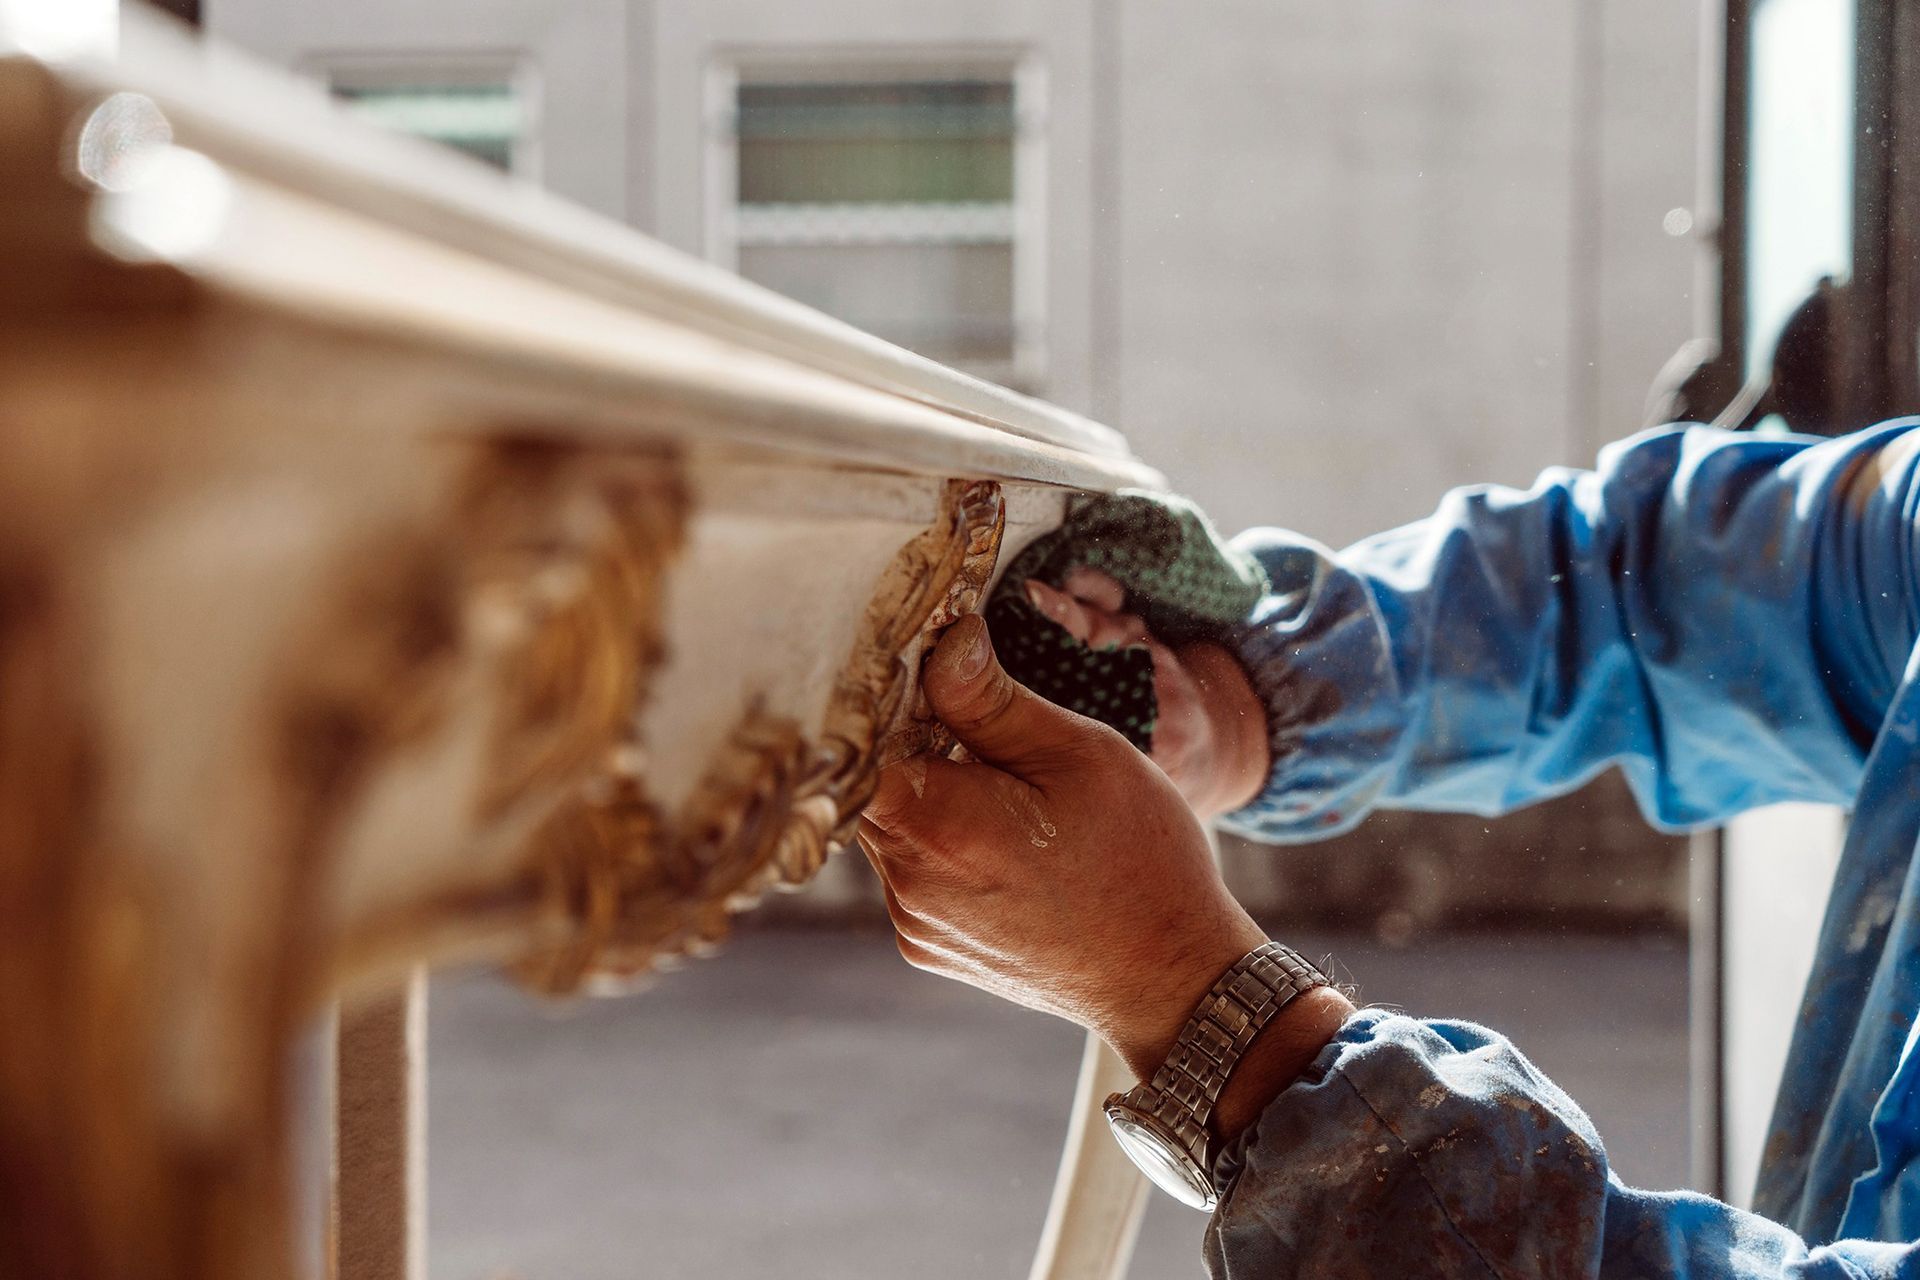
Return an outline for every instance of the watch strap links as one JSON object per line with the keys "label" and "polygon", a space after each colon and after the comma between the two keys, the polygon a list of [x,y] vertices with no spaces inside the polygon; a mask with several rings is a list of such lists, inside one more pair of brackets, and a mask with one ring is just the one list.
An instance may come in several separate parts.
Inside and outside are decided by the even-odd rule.
{"label": "watch strap links", "polygon": [[[1166,1059],[1150,1080],[1109,1098],[1106,1107],[1111,1124],[1127,1112],[1150,1118],[1181,1153],[1178,1160],[1189,1168],[1187,1192],[1193,1192],[1195,1178],[1210,1184],[1213,1140],[1206,1124],[1236,1065],[1257,1036],[1285,1006],[1305,992],[1332,984],[1323,972],[1291,948],[1270,942],[1252,951],[1228,969],[1198,1003]],[[1187,1202],[1210,1209],[1212,1200],[1203,1194]],[[1182,1194],[1163,1181],[1163,1188]]]}
{"label": "watch strap links", "polygon": [[1289,947],[1271,941],[1254,950],[1228,969],[1196,1006],[1165,1062],[1156,1071],[1148,1087],[1165,1099],[1176,1102],[1195,1126],[1203,1130],[1234,1067],[1259,1033],[1286,1005],[1303,993],[1331,983],[1321,971]]}
{"label": "watch strap links", "polygon": [[1301,994],[1332,983],[1322,971],[1290,948],[1270,942],[1252,951],[1226,970],[1194,1009],[1166,1059],[1149,1081],[1107,1099],[1104,1113],[1127,1155],[1161,1188],[1183,1202],[1205,1211],[1215,1208],[1223,1191],[1214,1164],[1215,1143],[1206,1124],[1241,1056],[1278,1013]]}

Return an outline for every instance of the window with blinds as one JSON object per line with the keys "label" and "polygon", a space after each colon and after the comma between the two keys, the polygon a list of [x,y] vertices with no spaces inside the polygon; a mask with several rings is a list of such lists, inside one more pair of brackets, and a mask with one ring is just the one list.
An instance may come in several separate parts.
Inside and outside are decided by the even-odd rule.
{"label": "window with blinds", "polygon": [[1029,336],[1038,317],[1022,304],[1021,272],[1033,247],[1023,242],[1017,155],[1022,144],[1014,78],[973,75],[852,79],[742,74],[734,89],[731,140],[736,179],[722,252],[743,275],[936,360],[1000,381],[1032,386],[1036,374]]}
{"label": "window with blinds", "polygon": [[504,77],[494,81],[473,77],[436,79],[433,75],[390,72],[377,77],[345,75],[331,76],[330,89],[355,114],[390,129],[443,144],[504,171],[518,171],[527,134],[525,105],[516,86]]}

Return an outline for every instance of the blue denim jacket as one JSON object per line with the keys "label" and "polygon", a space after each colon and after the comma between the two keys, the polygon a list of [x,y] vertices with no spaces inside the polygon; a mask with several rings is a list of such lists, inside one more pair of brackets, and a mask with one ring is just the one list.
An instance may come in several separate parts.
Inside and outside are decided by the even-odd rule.
{"label": "blue denim jacket", "polygon": [[1362,1011],[1222,1158],[1233,1183],[1209,1227],[1205,1255],[1214,1276],[1920,1277],[1920,1058],[1912,1043],[1920,993],[1920,653],[1920,429],[1911,421],[1832,441],[1669,428],[1609,448],[1594,472],[1550,471],[1528,492],[1480,487],[1450,494],[1434,517],[1337,553],[1268,529],[1243,536],[1276,584],[1240,647],[1271,716],[1274,769],[1263,795],[1227,825],[1256,839],[1302,840],[1344,829],[1375,806],[1496,814],[1572,788],[1617,763],[1651,819],[1670,828],[1713,823],[1753,806],[1794,799],[1844,805],[1855,811],[1781,1089],[1752,1214],[1691,1193],[1635,1191],[1612,1177],[1601,1136],[1578,1107],[1498,1034],[1467,1024]]}

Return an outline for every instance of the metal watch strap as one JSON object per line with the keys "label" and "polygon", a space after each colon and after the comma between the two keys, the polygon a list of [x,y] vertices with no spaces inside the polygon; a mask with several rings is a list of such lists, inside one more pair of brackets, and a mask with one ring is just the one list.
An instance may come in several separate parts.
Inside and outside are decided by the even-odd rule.
{"label": "metal watch strap", "polygon": [[1155,1116],[1178,1136],[1195,1160],[1205,1167],[1208,1135],[1206,1125],[1213,1108],[1244,1051],[1279,1011],[1301,994],[1332,983],[1318,968],[1289,947],[1270,942],[1249,953],[1225,972],[1196,1007],[1167,1058],[1150,1081],[1126,1094],[1128,1101]]}

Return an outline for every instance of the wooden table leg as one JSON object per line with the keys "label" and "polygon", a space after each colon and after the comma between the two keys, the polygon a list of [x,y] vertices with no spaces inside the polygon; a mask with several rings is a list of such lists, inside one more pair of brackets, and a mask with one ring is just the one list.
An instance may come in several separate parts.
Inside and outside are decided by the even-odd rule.
{"label": "wooden table leg", "polygon": [[[1113,1140],[1102,1107],[1110,1093],[1125,1091],[1137,1083],[1130,1069],[1096,1035],[1087,1034],[1068,1132],[1042,1235],[1028,1280],[1125,1280],[1150,1191],[1147,1181]],[[1208,840],[1217,865],[1221,856],[1218,832],[1208,827]]]}
{"label": "wooden table leg", "polygon": [[1131,1071],[1098,1037],[1088,1033],[1070,1123],[1049,1210],[1029,1280],[1121,1280],[1127,1271],[1147,1200],[1148,1183],[1112,1138],[1102,1108],[1108,1094],[1130,1088],[1135,1082]]}
{"label": "wooden table leg", "polygon": [[398,992],[341,1012],[337,1044],[333,1166],[332,1265],[334,1280],[426,1280],[426,1227],[426,976],[418,969]]}

